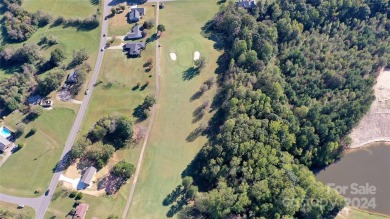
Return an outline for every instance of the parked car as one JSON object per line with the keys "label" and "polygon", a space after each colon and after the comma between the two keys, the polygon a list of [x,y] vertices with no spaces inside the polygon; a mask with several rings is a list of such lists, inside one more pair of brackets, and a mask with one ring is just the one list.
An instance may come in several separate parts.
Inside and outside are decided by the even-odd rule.
{"label": "parked car", "polygon": [[50,189],[49,189],[45,192],[45,196],[48,196],[50,192]]}
{"label": "parked car", "polygon": [[88,88],[85,92],[85,95],[88,95],[89,94],[89,90]]}
{"label": "parked car", "polygon": [[19,204],[17,208],[20,209],[24,208],[24,205],[20,204],[20,206]]}

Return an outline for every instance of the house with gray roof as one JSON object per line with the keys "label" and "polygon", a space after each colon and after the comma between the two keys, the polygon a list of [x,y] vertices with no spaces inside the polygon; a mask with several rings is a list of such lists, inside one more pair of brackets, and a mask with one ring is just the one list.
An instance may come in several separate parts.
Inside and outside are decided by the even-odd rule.
{"label": "house with gray roof", "polygon": [[130,12],[129,13],[128,17],[131,22],[136,22],[140,20],[146,13],[146,12],[145,8],[132,8]]}
{"label": "house with gray roof", "polygon": [[0,136],[0,151],[3,152],[8,148],[14,146],[14,144],[2,136]]}
{"label": "house with gray roof", "polygon": [[88,186],[91,186],[92,184],[93,178],[97,171],[97,169],[96,168],[91,166],[91,167],[88,168],[84,173],[80,181],[81,182]]}
{"label": "house with gray roof", "polygon": [[76,70],[73,71],[73,72],[68,75],[66,82],[66,83],[70,84],[68,83],[77,83],[78,79],[78,74]]}
{"label": "house with gray roof", "polygon": [[130,42],[125,44],[124,47],[125,50],[128,50],[128,55],[133,56],[141,56],[141,53],[144,48],[145,50],[145,42]]}
{"label": "house with gray roof", "polygon": [[139,29],[141,28],[140,25],[136,25],[136,26],[132,28],[128,34],[126,35],[126,39],[138,39],[143,37],[142,35],[142,31]]}
{"label": "house with gray roof", "polygon": [[238,7],[241,7],[247,9],[251,9],[256,7],[256,4],[255,0],[238,0],[236,3],[237,8]]}

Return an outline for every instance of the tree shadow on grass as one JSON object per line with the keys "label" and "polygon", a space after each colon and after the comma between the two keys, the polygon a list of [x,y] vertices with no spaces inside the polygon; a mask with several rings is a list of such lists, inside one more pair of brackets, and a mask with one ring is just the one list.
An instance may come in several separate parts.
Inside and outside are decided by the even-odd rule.
{"label": "tree shadow on grass", "polygon": [[198,76],[200,72],[198,68],[192,67],[190,67],[190,68],[186,70],[183,73],[183,77],[182,75],[183,80],[190,80],[197,76],[197,74]]}
{"label": "tree shadow on grass", "polygon": [[52,172],[53,170],[53,173],[61,172],[67,169],[73,162],[70,158],[70,152],[67,152],[61,160],[57,162],[57,164],[53,167]]}
{"label": "tree shadow on grass", "polygon": [[198,91],[192,95],[190,99],[191,102],[200,98],[203,94],[203,92],[199,91]]}
{"label": "tree shadow on grass", "polygon": [[145,107],[141,104],[135,108],[133,113],[132,115],[137,118],[137,123],[141,122],[147,119],[148,116]]}
{"label": "tree shadow on grass", "polygon": [[166,215],[166,216],[170,218],[174,216],[177,213],[183,209],[183,205],[184,207],[187,203],[183,195],[177,202],[176,204],[172,205]]}
{"label": "tree shadow on grass", "polygon": [[164,199],[162,204],[165,206],[168,206],[175,202],[182,193],[183,192],[181,186],[182,185],[178,185],[171,193],[167,195],[165,199]]}
{"label": "tree shadow on grass", "polygon": [[178,212],[183,209],[183,206],[187,204],[186,200],[185,199],[185,190],[183,190],[181,185],[178,185],[171,193],[167,195],[162,204],[165,206],[167,206],[171,205],[171,206],[166,215],[168,217],[172,217]]}

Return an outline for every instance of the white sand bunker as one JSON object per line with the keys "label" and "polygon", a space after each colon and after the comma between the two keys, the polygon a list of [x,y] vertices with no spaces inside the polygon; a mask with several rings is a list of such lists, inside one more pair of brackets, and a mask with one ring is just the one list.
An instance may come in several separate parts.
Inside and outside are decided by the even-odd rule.
{"label": "white sand bunker", "polygon": [[194,54],[194,61],[199,60],[200,56],[200,52],[199,51],[195,51]]}
{"label": "white sand bunker", "polygon": [[177,58],[176,54],[172,52],[171,54],[170,52],[170,56],[171,60],[175,61]]}

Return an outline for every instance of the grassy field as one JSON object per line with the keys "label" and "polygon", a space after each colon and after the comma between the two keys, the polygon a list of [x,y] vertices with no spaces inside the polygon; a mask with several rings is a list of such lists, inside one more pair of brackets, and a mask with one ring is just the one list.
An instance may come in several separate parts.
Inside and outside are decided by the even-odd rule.
{"label": "grassy field", "polygon": [[92,0],[23,0],[23,6],[26,10],[31,11],[37,11],[39,10],[51,13],[55,16],[62,16],[66,18],[86,17],[96,12],[96,7],[94,7],[95,2],[99,2],[99,0],[94,1]]}
{"label": "grassy field", "polygon": [[[159,42],[162,46],[161,51],[161,86],[156,117],[146,152],[144,161],[137,185],[134,198],[127,218],[165,218],[169,208],[162,205],[163,200],[181,181],[180,175],[206,141],[205,137],[199,137],[191,143],[186,140],[190,133],[198,127],[200,123],[207,122],[212,114],[206,114],[204,118],[196,123],[192,123],[194,110],[206,100],[211,101],[215,93],[215,87],[197,100],[191,101],[191,97],[197,92],[204,81],[215,75],[216,61],[220,53],[213,49],[213,42],[201,36],[201,27],[218,11],[218,6],[213,2],[203,0],[199,1],[188,1],[166,2],[166,7],[160,11],[160,24],[166,25],[166,30]],[[191,78],[183,73],[193,66],[193,55],[194,51],[199,51],[206,59],[206,67],[199,75]],[[177,53],[177,61],[172,61],[169,57],[170,52]],[[188,10],[192,8],[197,10]]]}
{"label": "grassy field", "polygon": [[[125,11],[119,14],[114,14],[116,15],[109,19],[109,26],[108,33],[109,31],[109,36],[123,36],[127,34],[130,30],[136,23],[128,23],[128,21],[127,17],[130,10],[130,9],[127,5]],[[146,15],[138,22],[141,26],[145,20],[146,21],[150,19],[155,19],[155,9],[152,5],[152,3],[145,3],[147,4],[140,5],[137,7],[142,7],[146,9]]]}
{"label": "grassy field", "polygon": [[[27,206],[26,206],[22,209],[17,209],[18,205],[8,203],[4,202],[0,202],[0,218],[3,218],[1,214],[1,211],[6,211],[11,212],[16,215],[15,216],[11,218],[17,218],[29,219],[33,219],[35,215],[35,213],[33,209]],[[9,218],[11,217],[3,217],[5,218]]]}
{"label": "grassy field", "polygon": [[[59,158],[68,135],[73,123],[76,114],[74,110],[66,108],[54,108],[53,110],[44,112],[41,116],[34,121],[27,124],[24,135],[18,139],[16,143],[24,143],[25,145],[22,149],[10,156],[0,169],[0,192],[13,195],[26,196],[34,196],[34,191],[37,190],[44,192],[49,183],[53,173],[52,170],[55,166]],[[5,119],[5,125],[11,128],[15,128],[16,124],[23,119],[23,115],[15,111]],[[29,137],[25,136],[32,128],[36,128],[37,132]]]}
{"label": "grassy field", "polygon": [[377,214],[364,211],[357,209],[350,209],[350,210],[348,215],[340,215],[335,218],[338,219],[386,219],[390,218],[390,216],[384,216]]}

